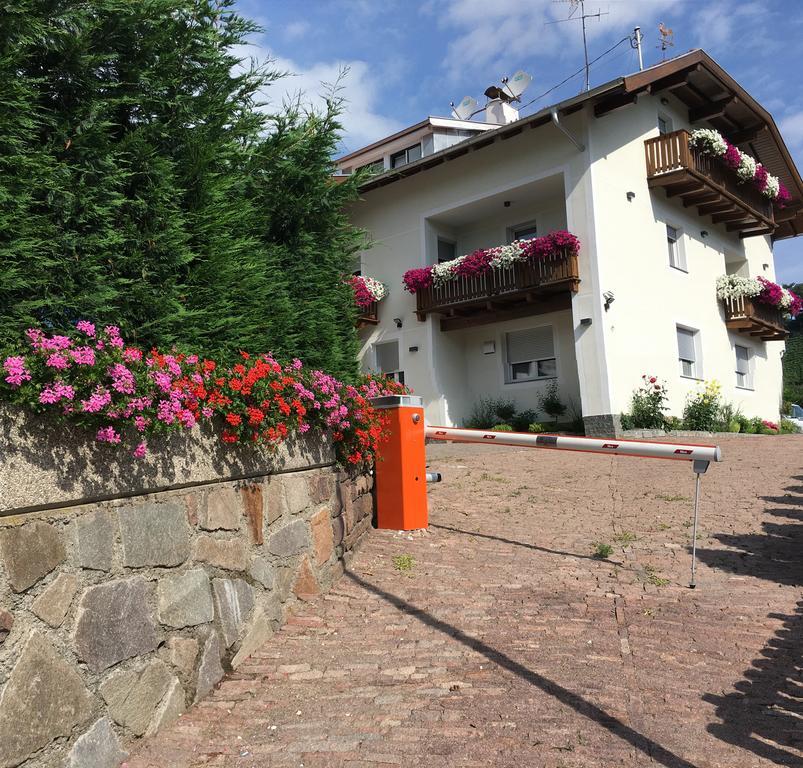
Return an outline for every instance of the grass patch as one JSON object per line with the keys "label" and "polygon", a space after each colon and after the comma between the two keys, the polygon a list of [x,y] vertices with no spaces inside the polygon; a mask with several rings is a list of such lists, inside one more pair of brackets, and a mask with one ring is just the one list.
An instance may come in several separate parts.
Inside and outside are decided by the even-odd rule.
{"label": "grass patch", "polygon": [[650,565],[644,566],[645,579],[647,582],[657,587],[662,587],[667,585],[671,582],[667,579],[659,576],[654,566]]}
{"label": "grass patch", "polygon": [[505,482],[505,478],[496,475],[492,475],[486,472],[483,472],[480,477],[480,479],[486,481],[501,482]]}
{"label": "grass patch", "polygon": [[659,500],[671,502],[690,502],[691,498],[683,495],[671,494],[656,494],[655,498]]}
{"label": "grass patch", "polygon": [[395,556],[391,559],[396,570],[402,573],[410,573],[415,565],[415,559],[409,554]]}
{"label": "grass patch", "polygon": [[614,541],[624,546],[625,546],[635,541],[637,537],[632,532],[626,531],[622,531],[622,532],[614,536]]}
{"label": "grass patch", "polygon": [[593,556],[598,559],[608,559],[613,552],[613,547],[609,544],[602,542],[592,542]]}

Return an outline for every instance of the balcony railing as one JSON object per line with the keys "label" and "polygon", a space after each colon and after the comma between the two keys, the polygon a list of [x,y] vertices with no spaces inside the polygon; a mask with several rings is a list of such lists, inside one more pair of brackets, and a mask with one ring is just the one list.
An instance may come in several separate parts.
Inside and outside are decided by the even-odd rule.
{"label": "balcony railing", "polygon": [[443,330],[494,321],[511,314],[516,315],[537,314],[569,306],[570,293],[576,292],[579,281],[578,261],[576,253],[562,252],[542,259],[529,259],[504,268],[496,268],[484,274],[472,277],[459,276],[439,286],[420,290],[416,293],[417,315],[422,321],[428,313],[436,312],[446,316],[441,325]]}
{"label": "balcony railing", "polygon": [[783,318],[780,309],[755,301],[749,297],[741,297],[722,299],[725,312],[726,325],[729,329],[767,341],[772,340],[785,340],[789,334],[784,325]]}
{"label": "balcony railing", "polygon": [[356,323],[357,329],[368,325],[376,325],[378,322],[378,301],[374,301],[364,307],[358,307],[358,315]]}
{"label": "balcony railing", "polygon": [[737,174],[720,159],[696,150],[690,143],[690,134],[684,129],[646,140],[645,147],[648,183],[650,187],[665,187],[668,197],[679,196],[685,206],[696,206],[700,215],[711,215],[714,224],[725,224],[727,230],[739,232],[742,237],[772,233],[776,227],[772,203],[749,182],[741,182]]}

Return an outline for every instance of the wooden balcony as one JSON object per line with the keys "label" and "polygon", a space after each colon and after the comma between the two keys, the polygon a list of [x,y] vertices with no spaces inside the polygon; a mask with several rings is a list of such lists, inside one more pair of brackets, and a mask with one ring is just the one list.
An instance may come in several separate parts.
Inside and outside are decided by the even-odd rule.
{"label": "wooden balcony", "polygon": [[741,238],[770,234],[776,229],[772,202],[766,198],[749,182],[741,182],[737,174],[720,159],[697,151],[690,144],[690,134],[683,129],[645,141],[648,184],[651,188],[663,187],[668,197],[678,197],[685,207],[696,207],[700,216],[711,216],[713,224],[724,224],[728,231],[738,232]]}
{"label": "wooden balcony", "polygon": [[356,322],[356,327],[361,328],[370,325],[374,325],[378,324],[378,302],[374,301],[365,307],[358,307],[358,316]]}
{"label": "wooden balcony", "polygon": [[783,340],[790,336],[784,325],[783,317],[780,310],[753,300],[749,297],[739,297],[731,299],[724,299],[723,303],[725,311],[726,326],[730,329],[745,335],[759,338],[764,341],[777,340]]}
{"label": "wooden balcony", "polygon": [[445,331],[570,308],[572,293],[576,292],[579,282],[578,260],[576,255],[566,252],[544,259],[535,259],[515,263],[509,267],[496,269],[477,277],[458,277],[441,286],[420,290],[416,294],[418,320],[424,320],[428,313],[442,314],[441,330]]}

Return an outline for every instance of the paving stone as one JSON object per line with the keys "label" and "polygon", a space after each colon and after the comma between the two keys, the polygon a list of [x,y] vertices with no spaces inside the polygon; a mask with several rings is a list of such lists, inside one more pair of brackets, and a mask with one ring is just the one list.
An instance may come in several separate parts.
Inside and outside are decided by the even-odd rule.
{"label": "paving stone", "polygon": [[320,594],[320,586],[311,569],[309,559],[305,556],[302,561],[297,573],[293,587],[293,591],[296,596],[303,598],[308,598],[315,595]]}
{"label": "paving stone", "polygon": [[91,697],[77,669],[68,663],[42,635],[35,632],[29,638],[0,696],[0,768],[16,766],[30,755],[59,737],[67,737],[74,728],[87,720],[91,710]]}
{"label": "paving stone", "polygon": [[252,578],[263,586],[267,590],[271,590],[275,587],[276,581],[276,568],[266,558],[257,556],[253,559],[249,570],[249,574]]}
{"label": "paving stone", "polygon": [[196,681],[195,702],[205,697],[224,676],[224,672],[221,662],[221,648],[218,636],[215,631],[210,631],[203,644]]}
{"label": "paving stone", "polygon": [[227,485],[212,489],[207,493],[206,504],[202,507],[199,517],[199,526],[206,530],[239,530],[242,512],[242,505],[240,497],[235,488]]}
{"label": "paving stone", "polygon": [[54,628],[61,626],[70,607],[78,587],[78,580],[73,574],[61,573],[54,580],[33,602],[31,608],[32,612]]}
{"label": "paving stone", "polygon": [[297,520],[280,528],[271,534],[267,541],[266,545],[269,551],[273,554],[282,557],[286,557],[294,555],[304,551],[309,547],[309,539],[307,525],[303,520]]}
{"label": "paving stone", "polygon": [[242,486],[240,490],[251,544],[262,545],[264,541],[264,533],[263,529],[264,521],[264,507],[263,490],[261,484],[251,484]]}
{"label": "paving stone", "polygon": [[287,510],[290,515],[296,515],[301,513],[309,507],[311,502],[309,493],[308,476],[304,473],[293,473],[281,476],[287,506]]}
{"label": "paving stone", "polygon": [[69,754],[67,768],[118,768],[121,762],[128,757],[128,753],[122,750],[119,740],[108,717],[102,717],[88,731],[77,739]]}
{"label": "paving stone", "polygon": [[214,609],[209,579],[205,571],[199,568],[174,575],[160,578],[158,588],[158,618],[162,624],[175,628],[193,626],[214,620]]}
{"label": "paving stone", "polygon": [[66,558],[65,548],[60,535],[56,528],[48,523],[37,521],[0,531],[0,549],[11,589],[18,593],[26,590],[50,572]]}
{"label": "paving stone", "polygon": [[209,563],[214,566],[229,570],[245,571],[247,567],[247,550],[244,542],[237,539],[228,540],[214,538],[210,536],[200,536],[194,541],[193,554],[193,560]]}
{"label": "paving stone", "polygon": [[77,518],[71,527],[73,531],[75,550],[75,562],[83,568],[104,571],[111,571],[114,555],[114,540],[116,535],[117,523],[114,513],[109,510],[100,510]]}
{"label": "paving stone", "polygon": [[75,645],[80,659],[85,662],[92,671],[99,672],[122,660],[151,651],[158,646],[159,638],[148,601],[149,586],[143,577],[136,577],[113,581],[88,588],[81,598],[75,632]]}
{"label": "paving stone", "polygon": [[4,609],[0,609],[0,645],[1,647],[10,633],[14,623],[14,616],[8,611]]}
{"label": "paving stone", "polygon": [[254,606],[254,590],[248,583],[240,579],[225,579],[215,578],[212,582],[218,619],[220,623],[226,648],[231,647],[239,637],[240,629],[248,619]]}
{"label": "paving stone", "polygon": [[273,634],[271,621],[261,608],[256,608],[250,627],[244,636],[239,648],[231,662],[231,666],[235,670],[258,649],[268,641]]}
{"label": "paving stone", "polygon": [[118,510],[123,551],[123,562],[126,567],[165,566],[178,566],[187,559],[190,550],[189,537],[190,530],[183,505],[173,502],[160,504],[150,503],[140,504]]}
{"label": "paving stone", "polygon": [[178,678],[173,677],[171,681],[167,692],[162,702],[152,720],[146,735],[152,735],[175,722],[186,711],[186,693]]}
{"label": "paving stone", "polygon": [[183,675],[186,677],[190,676],[195,667],[195,662],[198,656],[199,644],[198,639],[178,636],[173,636],[168,639],[166,643],[159,651],[160,658],[174,667]]}
{"label": "paving stone", "polygon": [[329,508],[324,506],[310,521],[313,548],[316,564],[320,566],[329,561],[334,551],[333,533]]}
{"label": "paving stone", "polygon": [[154,659],[144,667],[137,670],[125,670],[114,673],[100,684],[99,691],[107,706],[109,714],[115,722],[123,726],[138,736],[144,735],[156,713],[158,706],[168,692],[172,680],[176,679],[170,672],[167,666],[160,659]]}

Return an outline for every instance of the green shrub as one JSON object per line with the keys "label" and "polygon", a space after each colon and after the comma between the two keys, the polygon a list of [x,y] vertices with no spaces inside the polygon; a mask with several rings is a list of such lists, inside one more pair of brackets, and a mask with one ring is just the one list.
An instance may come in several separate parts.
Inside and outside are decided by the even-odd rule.
{"label": "green shrub", "polygon": [[744,422],[742,422],[742,431],[748,434],[759,434],[763,427],[762,419],[758,416],[753,418],[746,418]]}
{"label": "green shrub", "polygon": [[681,419],[675,416],[668,416],[665,421],[665,429],[668,431],[677,431],[683,429],[683,423]]}
{"label": "green shrub", "polygon": [[531,423],[528,428],[528,431],[532,433],[542,433],[545,431],[545,427],[540,423]]}
{"label": "green shrub", "polygon": [[519,432],[527,432],[529,425],[535,421],[537,417],[537,413],[531,409],[528,409],[518,412],[514,415],[511,421],[514,431]]}
{"label": "green shrub", "polygon": [[780,424],[780,430],[781,434],[794,434],[799,433],[799,429],[795,423],[788,419],[782,417]]}
{"label": "green shrub", "polygon": [[685,429],[703,431],[715,431],[718,425],[722,405],[721,398],[721,387],[717,381],[705,382],[704,388],[688,395],[683,414],[683,424]]}
{"label": "green shrub", "polygon": [[727,431],[733,433],[739,433],[741,429],[741,423],[739,419],[732,419],[728,424]]}
{"label": "green shrub", "polygon": [[502,432],[513,432],[514,430],[512,426],[504,423],[500,423],[493,426],[491,431]]}
{"label": "green shrub", "polygon": [[608,559],[613,552],[613,547],[609,544],[601,542],[592,542],[593,553],[593,557],[600,559]]}
{"label": "green shrub", "polygon": [[558,418],[566,413],[567,407],[561,400],[559,396],[557,381],[553,379],[547,386],[545,390],[539,395],[539,406],[542,411],[553,418],[557,422]]}
{"label": "green shrub", "polygon": [[475,404],[471,414],[465,423],[465,427],[476,429],[491,429],[495,424],[502,423],[507,423],[515,412],[515,406],[513,402],[509,400],[490,398],[480,398],[480,400]]}
{"label": "green shrub", "polygon": [[632,416],[628,413],[622,413],[620,416],[620,423],[623,430],[630,430],[635,428]]}
{"label": "green shrub", "polygon": [[644,374],[642,378],[642,384],[633,393],[631,401],[630,416],[632,423],[632,428],[643,429],[664,429],[667,394],[667,390],[665,384],[658,381],[657,377]]}

